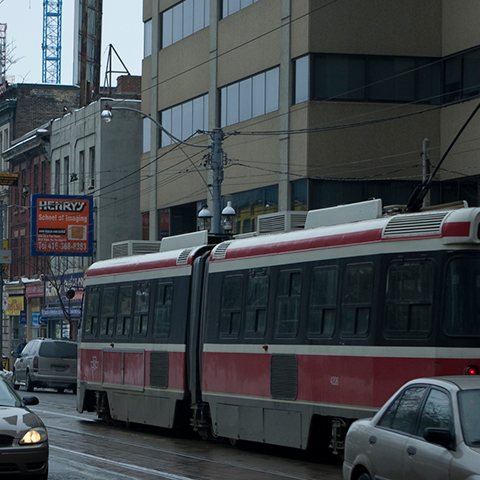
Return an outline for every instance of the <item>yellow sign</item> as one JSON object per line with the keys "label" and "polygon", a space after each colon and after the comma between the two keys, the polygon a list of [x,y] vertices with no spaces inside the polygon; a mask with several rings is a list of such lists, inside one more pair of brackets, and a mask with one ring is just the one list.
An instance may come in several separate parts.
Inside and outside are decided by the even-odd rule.
{"label": "yellow sign", "polygon": [[12,173],[0,173],[0,185],[5,186],[18,186],[18,174]]}
{"label": "yellow sign", "polygon": [[16,316],[20,316],[20,312],[25,309],[24,308],[24,297],[22,296],[12,296],[8,298],[8,304],[7,309],[5,312],[6,315]]}

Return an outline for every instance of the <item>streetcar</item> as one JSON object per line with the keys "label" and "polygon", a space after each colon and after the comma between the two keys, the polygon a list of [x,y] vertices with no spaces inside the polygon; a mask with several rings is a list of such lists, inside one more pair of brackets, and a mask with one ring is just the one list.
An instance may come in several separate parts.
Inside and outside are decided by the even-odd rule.
{"label": "streetcar", "polygon": [[173,428],[182,426],[196,430],[201,436],[252,441],[304,449],[309,447],[341,453],[347,428],[356,419],[372,415],[405,381],[421,376],[478,374],[480,362],[480,207],[450,206],[413,213],[384,213],[380,199],[308,212],[304,229],[283,233],[229,239],[218,244],[185,244],[184,237],[163,239],[161,252],[97,262],[87,271],[79,348],[77,411],[95,411],[101,418]]}

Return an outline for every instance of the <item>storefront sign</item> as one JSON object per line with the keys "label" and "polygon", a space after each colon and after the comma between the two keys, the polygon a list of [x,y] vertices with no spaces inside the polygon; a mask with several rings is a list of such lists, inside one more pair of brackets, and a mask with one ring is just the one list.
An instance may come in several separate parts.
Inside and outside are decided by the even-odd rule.
{"label": "storefront sign", "polygon": [[[65,316],[63,311],[61,307],[52,307],[46,308],[41,310],[41,314],[42,318],[64,318]],[[81,306],[71,306],[71,318],[79,318],[81,315]],[[68,305],[66,308],[68,312]]]}
{"label": "storefront sign", "polygon": [[93,196],[46,195],[34,194],[32,198],[31,229],[31,255],[68,256],[91,256],[93,251]]}
{"label": "storefront sign", "polygon": [[39,328],[40,326],[40,311],[32,311],[31,326],[34,328]]}
{"label": "storefront sign", "polygon": [[44,286],[45,285],[42,284],[38,285],[26,285],[25,288],[25,294],[26,298],[40,298],[44,296]]}
{"label": "storefront sign", "polygon": [[10,296],[8,299],[7,311],[6,309],[5,314],[7,315],[16,316],[20,316],[20,312],[25,309],[24,308],[24,297],[22,296]]}
{"label": "storefront sign", "polygon": [[20,325],[27,325],[27,314],[24,310],[20,312]]}

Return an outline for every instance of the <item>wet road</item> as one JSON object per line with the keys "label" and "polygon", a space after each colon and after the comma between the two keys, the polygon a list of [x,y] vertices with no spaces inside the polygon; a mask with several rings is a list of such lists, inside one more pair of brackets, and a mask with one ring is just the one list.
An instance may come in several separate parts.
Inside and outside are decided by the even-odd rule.
{"label": "wet road", "polygon": [[[96,420],[95,414],[78,414],[75,409],[75,396],[69,392],[62,394],[46,390],[35,390],[34,394],[39,398],[40,404],[32,408],[40,416],[47,426],[50,442],[50,467],[49,480],[114,479],[222,480],[227,478],[231,480],[341,480],[341,466],[337,464],[324,464],[311,461],[302,454],[286,449],[274,449],[263,445],[251,444],[237,448],[221,442],[205,442],[194,437],[188,438],[160,430],[107,425]],[[26,395],[26,391],[20,390],[20,395]]]}

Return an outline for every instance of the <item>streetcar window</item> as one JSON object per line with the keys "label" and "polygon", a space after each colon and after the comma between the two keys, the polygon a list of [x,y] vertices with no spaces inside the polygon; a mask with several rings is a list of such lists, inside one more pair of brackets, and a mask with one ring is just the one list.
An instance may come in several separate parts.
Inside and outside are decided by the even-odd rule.
{"label": "streetcar window", "polygon": [[117,314],[116,337],[129,336],[131,327],[132,293],[132,286],[122,286],[119,288],[118,303]]}
{"label": "streetcar window", "polygon": [[172,304],[173,288],[173,284],[158,284],[157,291],[154,314],[154,319],[153,334],[157,337],[168,337],[170,332],[171,316]]}
{"label": "streetcar window", "polygon": [[149,304],[150,292],[150,288],[149,284],[139,284],[136,289],[134,318],[133,333],[137,335],[146,335],[148,326]]}
{"label": "streetcar window", "polygon": [[311,278],[308,326],[308,333],[309,337],[328,337],[333,336],[335,325],[337,290],[337,283],[338,271],[336,266],[317,268],[313,270]]}
{"label": "streetcar window", "polygon": [[386,317],[385,332],[387,336],[427,336],[431,329],[434,280],[434,265],[432,261],[424,261],[422,262],[393,263],[388,270],[386,293]]}
{"label": "streetcar window", "polygon": [[297,336],[300,314],[300,308],[301,286],[302,280],[300,272],[282,271],[279,276],[277,290],[277,312],[275,330],[276,337],[286,337],[293,338]]}
{"label": "streetcar window", "polygon": [[261,276],[249,276],[247,280],[247,287],[245,319],[245,335],[262,337],[265,335],[267,319],[267,308],[268,296],[269,278],[265,275]]}
{"label": "streetcar window", "polygon": [[242,307],[243,289],[243,276],[239,275],[234,275],[232,276],[225,276],[223,280],[222,290],[221,305],[220,332],[220,336],[238,336],[240,331],[242,314],[241,307]]}
{"label": "streetcar window", "polygon": [[476,337],[480,336],[480,259],[471,257],[467,258],[458,258],[453,260],[448,264],[446,272],[443,328],[446,334],[452,336],[461,336]]}
{"label": "streetcar window", "polygon": [[91,288],[86,291],[85,314],[85,334],[88,336],[95,336],[97,332],[98,320],[99,306],[100,292],[98,288]]}
{"label": "streetcar window", "polygon": [[110,288],[105,288],[103,292],[102,299],[101,315],[100,324],[100,335],[107,336],[113,336],[114,321],[115,299],[116,290],[115,286]]}
{"label": "streetcar window", "polygon": [[341,323],[342,335],[351,336],[364,336],[368,333],[372,298],[373,288],[373,266],[370,264],[350,264],[345,267],[343,282],[342,302],[341,313]]}

